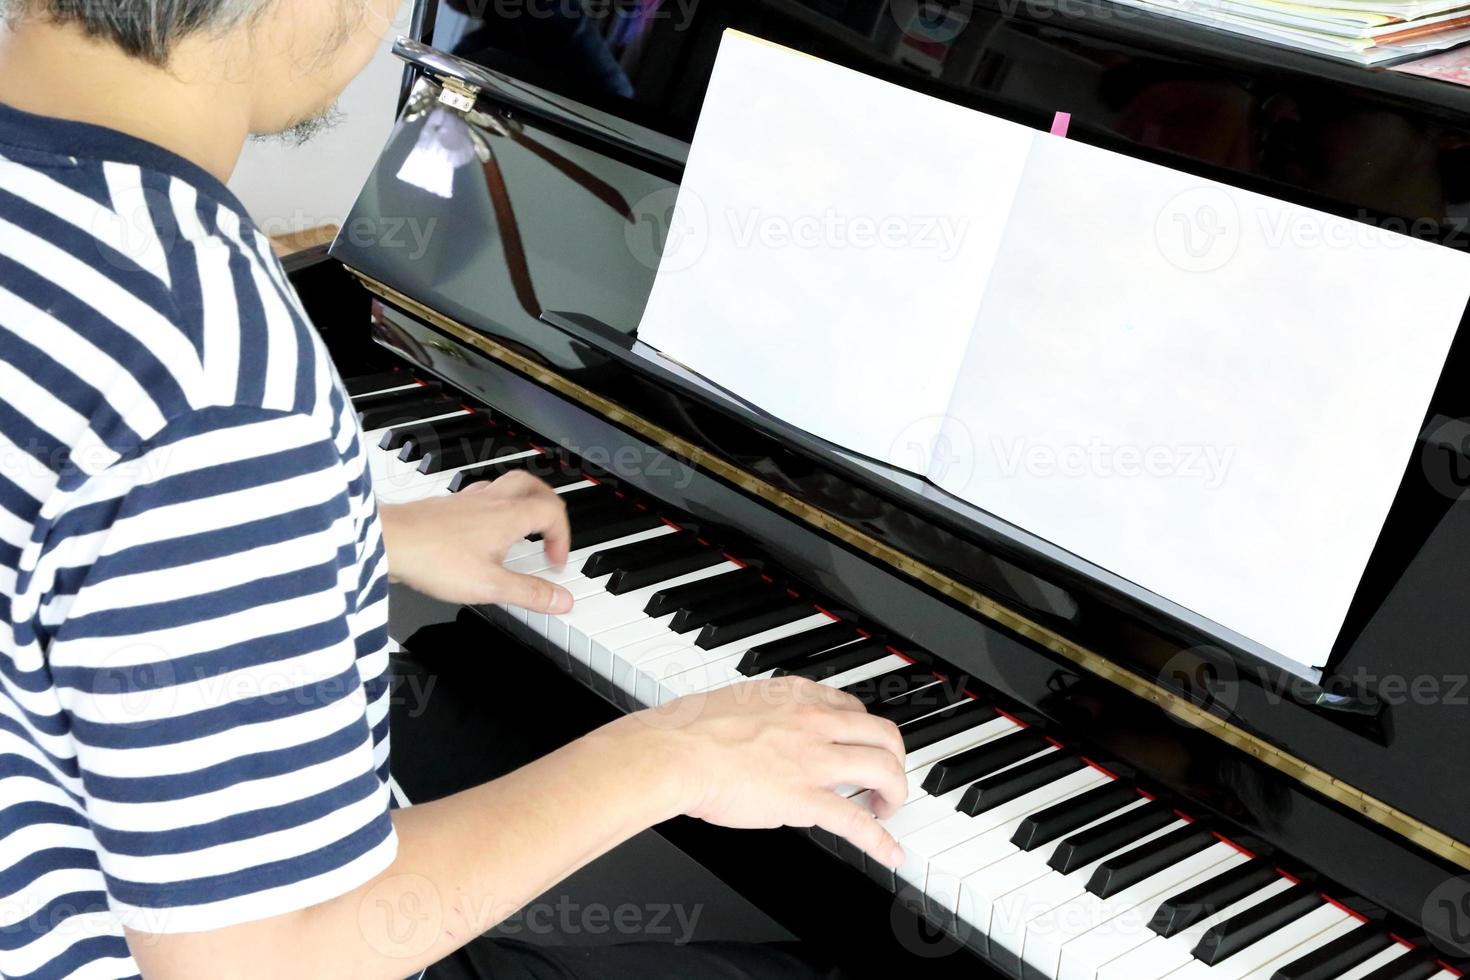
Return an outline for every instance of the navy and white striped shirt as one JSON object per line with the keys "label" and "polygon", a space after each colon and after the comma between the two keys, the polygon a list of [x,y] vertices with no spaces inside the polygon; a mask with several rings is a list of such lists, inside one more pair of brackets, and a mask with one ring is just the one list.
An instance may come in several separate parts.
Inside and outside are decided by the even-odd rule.
{"label": "navy and white striped shirt", "polygon": [[265,239],[218,180],[169,152],[117,132],[0,108],[0,974],[12,978],[137,976],[121,928],[162,933],[208,930],[306,907],[353,889],[388,866],[396,852],[388,801],[386,562],[358,423],[330,362]]}

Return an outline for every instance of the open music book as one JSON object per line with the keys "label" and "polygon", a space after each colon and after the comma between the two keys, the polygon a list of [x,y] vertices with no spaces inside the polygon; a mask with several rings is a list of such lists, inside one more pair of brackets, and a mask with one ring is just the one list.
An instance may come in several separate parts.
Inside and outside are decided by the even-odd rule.
{"label": "open music book", "polygon": [[639,339],[768,413],[842,447],[925,476],[938,487],[1278,652],[1311,677],[1328,656],[1395,493],[1470,294],[1470,255],[1039,132],[733,32],[724,38]]}

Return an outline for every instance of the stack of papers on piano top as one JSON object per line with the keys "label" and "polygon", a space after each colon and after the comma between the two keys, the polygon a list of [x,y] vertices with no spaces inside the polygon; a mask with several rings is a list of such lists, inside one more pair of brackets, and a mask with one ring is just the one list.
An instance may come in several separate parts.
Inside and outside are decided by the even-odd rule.
{"label": "stack of papers on piano top", "polygon": [[1113,0],[1126,5],[1172,16],[1267,41],[1368,66],[1418,57],[1470,41],[1470,0],[1216,0]]}
{"label": "stack of papers on piano top", "polygon": [[1020,126],[732,32],[723,40],[669,227],[660,269],[638,333],[640,341],[771,416],[852,452],[913,473],[1004,522],[1246,638],[1304,677],[1326,662],[1400,483],[1470,296],[1470,255]]}

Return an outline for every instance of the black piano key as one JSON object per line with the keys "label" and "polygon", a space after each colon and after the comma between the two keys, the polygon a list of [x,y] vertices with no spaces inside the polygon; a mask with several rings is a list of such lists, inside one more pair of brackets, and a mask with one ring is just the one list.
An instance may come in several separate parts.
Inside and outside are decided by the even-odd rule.
{"label": "black piano key", "polygon": [[1273,882],[1279,875],[1270,862],[1263,858],[1254,858],[1219,874],[1165,900],[1155,912],[1149,924],[1152,931],[1166,938],[1173,936],[1202,920],[1243,899]]}
{"label": "black piano key", "polygon": [[1038,732],[1032,729],[1023,729],[973,747],[936,763],[927,775],[922,787],[929,794],[937,796],[995,773],[1008,766],[1019,762],[1046,749],[1050,743]]}
{"label": "black piano key", "polygon": [[357,398],[364,395],[414,383],[414,378],[405,371],[395,369],[387,371],[351,377],[343,379],[343,385],[350,398]]}
{"label": "black piano key", "polygon": [[605,512],[598,512],[596,520],[590,521],[585,518],[572,524],[572,548],[578,550],[592,547],[664,525],[662,520],[650,511],[640,510],[629,506],[624,513],[617,515]]}
{"label": "black piano key", "polygon": [[514,471],[525,471],[547,483],[550,487],[557,488],[584,481],[585,477],[581,471],[543,454],[510,460],[505,460],[459,471],[454,476],[449,486],[450,492],[457,493],[474,483],[491,482]]}
{"label": "black piano key", "polygon": [[646,615],[656,618],[671,614],[693,603],[718,595],[760,590],[768,587],[757,568],[748,567],[662,590],[651,596],[644,609]]}
{"label": "black piano key", "polygon": [[637,569],[622,569],[612,573],[606,586],[606,591],[614,596],[638,589],[643,588],[722,563],[726,560],[723,555],[711,549],[703,549]]}
{"label": "black piano key", "polygon": [[1149,841],[1105,861],[1095,869],[1086,887],[1087,891],[1105,900],[1121,891],[1219,842],[1213,834],[1197,823],[1193,823]]}
{"label": "black piano key", "polygon": [[905,752],[912,752],[990,721],[996,717],[989,703],[978,699],[967,699],[946,710],[900,727],[900,732],[903,738]]}
{"label": "black piano key", "polygon": [[940,678],[928,669],[915,663],[899,667],[880,675],[850,684],[841,690],[855,697],[869,708],[933,685],[940,683]]}
{"label": "black piano key", "polygon": [[1323,904],[1325,900],[1309,885],[1298,884],[1253,906],[1210,928],[1201,938],[1192,952],[1193,957],[1210,966],[1217,964],[1282,927],[1300,918]]}
{"label": "black piano key", "polygon": [[1365,923],[1359,927],[1325,944],[1278,969],[1270,980],[1330,980],[1356,967],[1394,944],[1395,940],[1373,923]]}
{"label": "black piano key", "polygon": [[864,639],[856,643],[842,646],[804,659],[777,670],[775,674],[797,676],[816,681],[821,681],[882,659],[891,655],[884,645],[878,640]]}
{"label": "black piano key", "polygon": [[521,438],[512,436],[502,431],[491,430],[485,433],[453,439],[428,449],[420,459],[418,472],[425,475],[432,475],[471,464],[483,462],[514,454],[530,451],[532,447]]}
{"label": "black piano key", "polygon": [[776,604],[787,598],[784,593],[769,587],[717,594],[690,604],[678,610],[669,624],[670,631],[682,634],[696,631],[714,620],[737,613],[746,613]]}
{"label": "black piano key", "polygon": [[406,404],[433,396],[443,395],[442,383],[435,381],[421,382],[410,377],[404,380],[412,386],[366,394],[352,398],[353,407],[359,412],[386,407]]}
{"label": "black piano key", "polygon": [[[619,520],[637,511],[626,499],[618,497],[611,488],[605,485],[596,485],[561,495],[574,538],[578,538],[581,532],[588,532],[610,522]],[[540,540],[541,534],[531,534],[529,540]]]}
{"label": "black piano key", "polygon": [[815,609],[809,600],[789,598],[785,601],[747,613],[739,613],[713,620],[704,626],[695,642],[696,646],[707,650],[726,645],[776,627],[788,624],[815,614]]}
{"label": "black piano key", "polygon": [[678,532],[646,540],[599,551],[588,559],[583,568],[583,575],[589,578],[607,575],[620,570],[638,569],[677,556],[694,552],[710,550],[699,544],[696,538],[687,532]]}
{"label": "black piano key", "polygon": [[898,725],[903,725],[960,701],[965,697],[964,688],[968,681],[967,677],[954,681],[948,681],[922,687],[907,694],[870,707],[870,712],[893,722]]}
{"label": "black piano key", "polygon": [[1398,957],[1366,975],[1362,980],[1427,980],[1443,970],[1431,949],[1420,947]]}
{"label": "black piano key", "polygon": [[416,388],[406,395],[389,402],[359,410],[361,428],[366,431],[407,423],[448,413],[461,407],[457,399]]}
{"label": "black piano key", "polygon": [[451,445],[457,440],[496,435],[495,423],[484,413],[470,413],[396,428],[386,435],[381,446],[386,449],[393,448],[388,443],[393,440],[397,441],[398,458],[406,463],[420,459],[429,451]]}
{"label": "black piano key", "polygon": [[1118,781],[1113,781],[1087,791],[1075,797],[1061,801],[1030,815],[1021,822],[1010,841],[1020,850],[1030,851],[1077,831],[1084,826],[1141,799],[1136,790]]}
{"label": "black piano key", "polygon": [[1069,874],[1179,819],[1168,808],[1151,801],[1141,806],[1068,837],[1057,846],[1048,861],[1048,866],[1059,873]]}
{"label": "black piano key", "polygon": [[758,645],[748,650],[736,669],[745,676],[750,677],[765,673],[819,652],[860,639],[860,635],[849,622],[835,622],[828,626],[824,626],[793,636]]}
{"label": "black piano key", "polygon": [[956,809],[971,816],[975,816],[1033,791],[1086,767],[1087,763],[1076,753],[1070,750],[1061,749],[1002,770],[973,783],[966,791]]}

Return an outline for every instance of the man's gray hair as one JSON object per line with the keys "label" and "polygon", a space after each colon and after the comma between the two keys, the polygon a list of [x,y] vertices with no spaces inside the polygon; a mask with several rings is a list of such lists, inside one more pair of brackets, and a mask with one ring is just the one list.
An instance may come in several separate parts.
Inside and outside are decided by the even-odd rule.
{"label": "man's gray hair", "polygon": [[165,65],[175,44],[184,37],[199,31],[226,31],[261,10],[275,0],[0,0],[0,6],[9,20],[24,16],[40,16],[59,23],[78,23],[92,36],[112,41],[129,54],[154,64]]}

